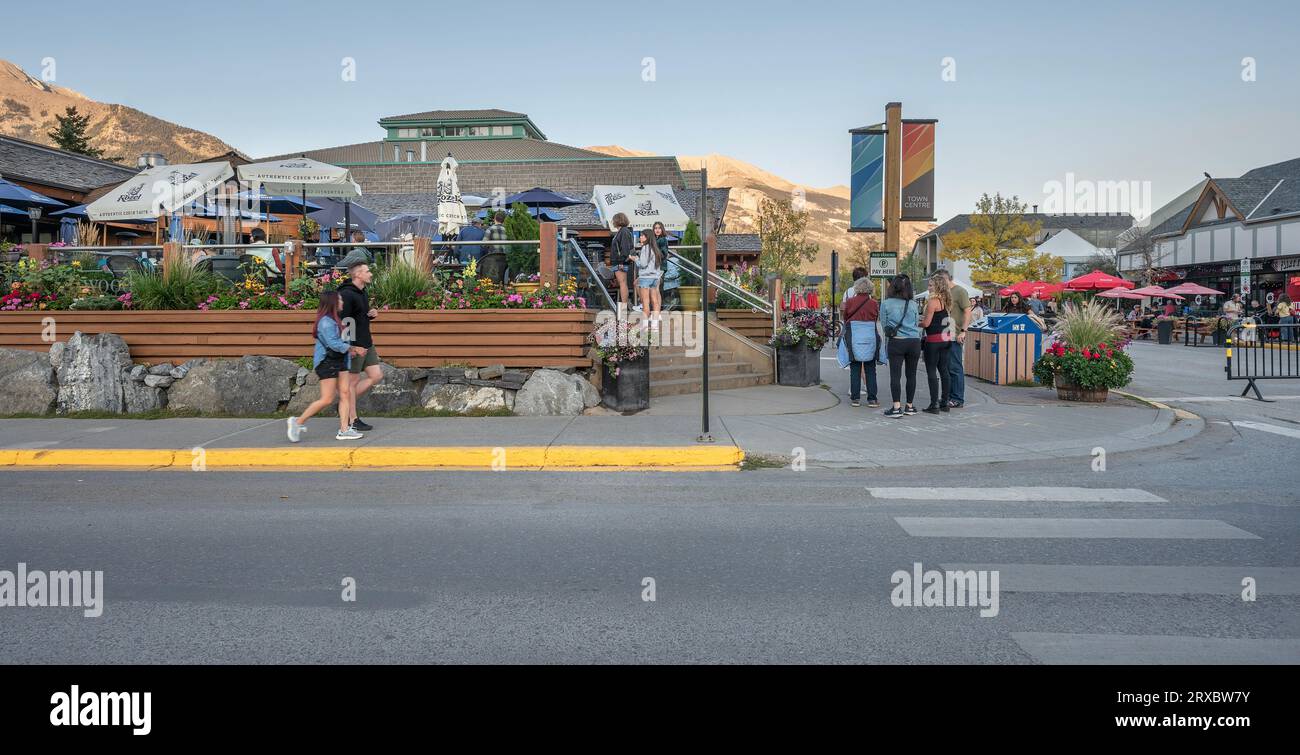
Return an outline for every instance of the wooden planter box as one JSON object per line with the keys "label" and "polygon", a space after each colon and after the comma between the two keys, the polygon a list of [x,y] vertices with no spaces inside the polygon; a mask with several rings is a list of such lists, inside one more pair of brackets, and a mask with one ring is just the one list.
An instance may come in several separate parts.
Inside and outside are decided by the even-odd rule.
{"label": "wooden planter box", "polygon": [[1067,377],[1057,371],[1053,380],[1057,390],[1058,398],[1065,401],[1104,402],[1108,400],[1108,389],[1087,389],[1080,387]]}
{"label": "wooden planter box", "polygon": [[[136,362],[178,363],[197,358],[237,358],[247,355],[265,355],[291,359],[311,356],[313,350],[312,325],[314,311],[232,310],[213,311],[177,310],[173,311],[29,311],[0,313],[0,347],[48,351],[50,343],[42,340],[43,318],[53,318],[57,341],[66,341],[76,330],[88,334],[110,332],[124,337]],[[490,310],[392,310],[381,312],[370,328],[382,360],[397,366],[433,367],[449,363],[467,363],[473,366],[504,365],[508,367],[589,367],[592,361],[585,356],[595,317],[595,310],[550,310],[498,309]]]}
{"label": "wooden planter box", "polygon": [[718,323],[757,343],[766,346],[773,334],[773,328],[772,315],[747,309],[716,309],[716,316]]}

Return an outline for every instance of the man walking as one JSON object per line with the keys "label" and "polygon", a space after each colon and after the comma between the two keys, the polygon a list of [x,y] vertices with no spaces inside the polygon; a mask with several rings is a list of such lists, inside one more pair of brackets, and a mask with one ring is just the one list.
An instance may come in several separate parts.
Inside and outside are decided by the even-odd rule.
{"label": "man walking", "polygon": [[950,323],[948,331],[955,340],[949,349],[949,362],[948,367],[950,380],[949,403],[950,408],[961,408],[964,404],[964,343],[967,329],[970,325],[972,308],[968,293],[962,285],[954,285],[950,271],[945,269],[940,271],[947,280],[950,299],[948,314]]}
{"label": "man walking", "polygon": [[350,362],[348,378],[352,387],[352,407],[351,427],[359,433],[374,429],[357,415],[357,399],[383,378],[378,352],[374,347],[369,322],[377,317],[378,311],[370,307],[365,287],[372,281],[373,275],[363,256],[359,254],[348,260],[347,271],[349,281],[338,288],[342,301],[341,318],[344,326],[343,337],[354,346],[354,355]]}

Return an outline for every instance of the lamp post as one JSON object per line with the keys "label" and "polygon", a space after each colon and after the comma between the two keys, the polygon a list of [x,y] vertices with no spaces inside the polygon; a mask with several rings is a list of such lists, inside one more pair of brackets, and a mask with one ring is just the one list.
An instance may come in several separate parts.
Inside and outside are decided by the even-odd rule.
{"label": "lamp post", "polygon": [[38,243],[37,226],[37,222],[42,214],[42,209],[38,206],[33,206],[28,208],[28,214],[31,221],[32,235],[32,243],[34,244]]}

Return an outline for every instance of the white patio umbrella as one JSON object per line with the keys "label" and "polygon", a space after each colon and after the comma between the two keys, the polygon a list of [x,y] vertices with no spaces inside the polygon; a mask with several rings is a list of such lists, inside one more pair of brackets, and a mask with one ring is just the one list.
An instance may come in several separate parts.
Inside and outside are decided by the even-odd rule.
{"label": "white patio umbrella", "polygon": [[143,171],[85,207],[87,215],[92,221],[118,220],[148,220],[175,213],[233,176],[234,172],[228,162],[159,166]]}
{"label": "white patio umbrella", "polygon": [[670,185],[610,186],[593,186],[593,201],[601,218],[611,230],[615,230],[612,224],[615,213],[624,213],[630,222],[630,226],[634,231],[651,228],[655,222],[661,222],[668,231],[684,231],[690,219],[679,203]]}
{"label": "white patio umbrella", "polygon": [[458,164],[450,153],[442,162],[436,186],[438,225],[439,233],[444,237],[458,233],[459,229],[468,223],[467,212],[460,193],[456,171]]}
{"label": "white patio umbrella", "polygon": [[[347,169],[305,157],[296,157],[239,166],[238,171],[241,180],[253,185],[261,184],[264,192],[270,195],[300,195],[305,206],[307,196],[345,199],[345,229],[350,227],[350,200],[363,194]],[[302,218],[306,218],[306,209]]]}

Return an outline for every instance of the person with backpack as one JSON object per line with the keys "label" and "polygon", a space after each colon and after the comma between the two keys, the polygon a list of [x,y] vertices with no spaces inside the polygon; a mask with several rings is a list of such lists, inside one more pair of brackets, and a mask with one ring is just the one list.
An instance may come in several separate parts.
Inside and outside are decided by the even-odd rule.
{"label": "person with backpack", "polygon": [[287,418],[287,434],[290,442],[298,443],[310,418],[335,402],[337,395],[339,423],[336,441],[357,440],[364,436],[351,427],[349,421],[352,402],[351,384],[347,372],[355,348],[342,338],[342,298],[337,291],[328,290],[321,293],[313,333],[314,341],[313,368],[319,380],[320,396],[298,416]]}
{"label": "person with backpack", "polygon": [[862,376],[865,369],[867,389],[867,407],[878,408],[876,366],[881,355],[883,344],[877,333],[880,305],[872,296],[872,283],[865,268],[858,267],[852,271],[854,282],[841,306],[845,330],[843,335],[841,363],[846,362],[850,372],[850,402],[853,407],[860,406]]}
{"label": "person with backpack", "polygon": [[[886,417],[893,418],[916,415],[917,411],[913,405],[916,388],[916,373],[921,351],[921,330],[918,324],[917,309],[913,303],[913,287],[909,276],[901,273],[892,279],[889,286],[887,297],[881,305],[880,320],[883,333],[888,340],[887,352],[890,369],[890,382],[892,407],[884,413]],[[906,379],[906,404],[901,403],[903,375]]]}

